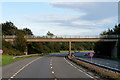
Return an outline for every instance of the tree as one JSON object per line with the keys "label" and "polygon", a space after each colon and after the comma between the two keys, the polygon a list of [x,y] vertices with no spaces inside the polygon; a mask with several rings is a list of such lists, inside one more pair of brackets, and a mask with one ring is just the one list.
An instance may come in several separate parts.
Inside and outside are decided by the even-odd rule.
{"label": "tree", "polygon": [[26,39],[24,38],[24,34],[21,32],[17,31],[16,37],[14,42],[14,46],[16,49],[22,51],[20,52],[24,52],[26,49]]}
{"label": "tree", "polygon": [[30,29],[26,28],[24,28],[23,31],[24,31],[26,35],[33,35],[32,31]]}
{"label": "tree", "polygon": [[113,30],[112,29],[108,29],[107,35],[108,33],[108,35],[112,35],[113,34]]}
{"label": "tree", "polygon": [[107,35],[107,32],[105,31],[100,34],[101,35]]}
{"label": "tree", "polygon": [[[94,49],[96,53],[96,55],[101,55],[102,57],[105,56],[105,57],[108,56],[110,57],[111,55],[111,51],[113,47],[114,45],[115,47],[115,42],[98,42],[95,44],[95,48]],[[120,24],[118,25],[114,25],[116,26],[112,29],[108,29],[108,30],[103,32],[101,35],[120,35]],[[118,52],[120,52],[120,45],[119,47],[120,43],[120,39],[118,39]],[[120,54],[117,55],[120,56]]]}
{"label": "tree", "polygon": [[51,38],[55,35],[49,31],[48,30],[47,36],[49,36]]}
{"label": "tree", "polygon": [[114,29],[113,27],[114,33],[115,34],[120,34],[120,23],[118,26],[116,24]]}
{"label": "tree", "polygon": [[16,33],[17,28],[12,22],[8,22],[8,20],[6,23],[2,23],[2,34],[5,35],[15,35]]}

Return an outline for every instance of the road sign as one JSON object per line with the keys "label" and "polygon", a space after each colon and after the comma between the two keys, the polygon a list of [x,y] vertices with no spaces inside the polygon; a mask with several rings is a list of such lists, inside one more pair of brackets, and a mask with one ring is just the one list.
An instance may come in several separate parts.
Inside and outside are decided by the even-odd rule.
{"label": "road sign", "polygon": [[4,53],[3,52],[3,50],[0,50],[0,54]]}
{"label": "road sign", "polygon": [[88,55],[91,57],[95,56],[94,55],[92,52]]}
{"label": "road sign", "polygon": [[95,55],[91,52],[89,55],[91,58],[91,63],[92,61],[92,57]]}

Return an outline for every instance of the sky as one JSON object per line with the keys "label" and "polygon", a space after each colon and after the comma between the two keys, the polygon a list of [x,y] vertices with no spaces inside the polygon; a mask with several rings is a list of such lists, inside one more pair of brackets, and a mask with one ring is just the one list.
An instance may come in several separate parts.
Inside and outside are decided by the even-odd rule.
{"label": "sky", "polygon": [[98,35],[109,28],[113,28],[117,23],[118,25],[118,2],[3,2],[2,5],[2,11],[1,9],[2,17],[2,23],[7,21],[11,21],[12,22],[20,29],[24,28],[28,28],[31,29],[35,36],[45,35],[49,31],[55,34],[56,35]]}

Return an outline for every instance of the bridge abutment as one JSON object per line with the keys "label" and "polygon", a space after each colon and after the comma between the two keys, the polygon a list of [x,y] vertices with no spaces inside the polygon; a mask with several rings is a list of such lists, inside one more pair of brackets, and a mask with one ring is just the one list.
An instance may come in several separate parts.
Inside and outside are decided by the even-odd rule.
{"label": "bridge abutment", "polygon": [[28,55],[28,47],[26,46],[24,53],[26,55]]}
{"label": "bridge abutment", "polygon": [[116,41],[115,46],[114,44],[111,54],[112,59],[113,58],[117,58],[118,56],[118,41]]}

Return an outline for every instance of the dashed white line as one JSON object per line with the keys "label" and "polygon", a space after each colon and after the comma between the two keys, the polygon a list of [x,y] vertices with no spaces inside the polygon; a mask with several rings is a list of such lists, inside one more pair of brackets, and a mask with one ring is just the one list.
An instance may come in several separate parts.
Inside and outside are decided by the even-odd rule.
{"label": "dashed white line", "polygon": [[91,78],[94,78],[81,70],[76,68],[74,65],[69,62],[64,58],[67,63],[68,63],[79,71],[82,72]]}
{"label": "dashed white line", "polygon": [[9,78],[13,78],[25,68],[35,61],[41,58],[40,56],[39,58],[37,58],[33,60],[24,66],[20,69],[14,74]]}
{"label": "dashed white line", "polygon": [[9,77],[12,78],[14,77]]}
{"label": "dashed white line", "polygon": [[56,78],[53,80],[58,80]]}
{"label": "dashed white line", "polygon": [[54,74],[54,71],[51,72]]}
{"label": "dashed white line", "polygon": [[52,66],[51,69],[53,68]]}

